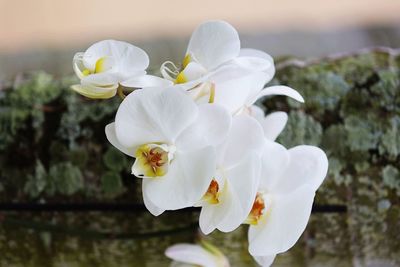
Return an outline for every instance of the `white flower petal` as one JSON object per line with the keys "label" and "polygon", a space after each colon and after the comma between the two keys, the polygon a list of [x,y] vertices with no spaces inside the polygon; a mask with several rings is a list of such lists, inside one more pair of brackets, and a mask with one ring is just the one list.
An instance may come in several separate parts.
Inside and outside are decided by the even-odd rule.
{"label": "white flower petal", "polygon": [[121,74],[124,79],[128,78],[131,74],[135,72],[144,70],[148,67],[149,63],[149,59],[146,53],[141,49],[137,47],[126,42],[113,40],[104,40],[94,44],[86,50],[83,60],[86,67],[90,69],[94,69],[96,64],[97,60],[104,57],[108,57],[112,58],[115,64],[112,69]]}
{"label": "white flower petal", "polygon": [[226,137],[230,129],[231,125],[231,115],[222,107],[215,104],[203,104],[199,106],[199,112],[197,117],[195,121],[185,130],[182,133],[177,139],[176,145],[183,149],[186,148],[195,149],[210,145],[215,146],[221,143]]}
{"label": "white flower petal", "polygon": [[239,57],[255,57],[262,58],[268,61],[272,64],[274,64],[274,61],[272,57],[267,53],[261,50],[250,48],[243,48],[240,50]]}
{"label": "white flower petal", "polygon": [[273,62],[270,61],[262,58],[249,56],[239,56],[233,61],[241,67],[249,69],[256,71],[263,71],[268,72],[270,78],[272,78],[273,77],[269,74],[274,72],[274,71],[268,69],[273,69]]}
{"label": "white flower petal", "polygon": [[261,72],[250,72],[244,69],[236,68],[225,68],[209,78],[210,80],[215,83],[215,95],[214,102],[223,106],[233,113],[237,112],[249,102],[249,98],[261,91],[265,84],[267,79],[266,75]]}
{"label": "white flower petal", "polygon": [[181,73],[178,74],[176,81],[178,83],[185,83],[187,82],[196,80],[204,76],[207,72],[207,71],[203,66],[198,63],[194,62],[190,62]]}
{"label": "white flower petal", "polygon": [[218,204],[219,208],[214,206],[217,206],[215,205],[204,205],[201,209],[201,210],[199,218],[199,227],[203,234],[207,235],[214,231],[216,229],[217,225],[222,219],[224,215],[224,213],[218,213],[219,210],[224,208],[225,206],[229,204],[230,203],[224,202],[226,203],[220,202],[222,203]]}
{"label": "white flower petal", "polygon": [[170,210],[174,210],[186,207],[192,206],[201,199],[207,190],[210,183],[215,173],[216,166],[215,151],[214,147],[206,147],[198,150],[183,152],[177,151],[174,155],[174,159],[172,160],[167,172],[164,176],[146,179],[143,180],[143,189],[152,203],[161,209]]}
{"label": "white flower petal", "polygon": [[265,96],[276,95],[282,95],[290,97],[298,101],[303,103],[304,101],[303,97],[295,90],[289,87],[285,86],[277,85],[279,86],[274,86],[268,87],[264,89],[255,96],[249,103],[249,105],[250,105],[254,103],[259,99]]}
{"label": "white flower petal", "polygon": [[195,266],[193,264],[185,263],[183,263],[174,261],[168,266],[171,267],[191,267]]}
{"label": "white flower petal", "polygon": [[263,128],[265,137],[270,140],[273,141],[277,138],[284,128],[287,122],[288,118],[288,117],[287,113],[283,112],[274,112],[264,117],[260,122]]}
{"label": "white flower petal", "polygon": [[105,130],[106,136],[109,142],[116,148],[125,154],[134,158],[135,150],[134,148],[129,148],[125,147],[121,144],[119,142],[116,135],[115,128],[115,124],[114,122],[109,124],[105,127]]}
{"label": "white flower petal", "polygon": [[255,153],[261,153],[263,149],[263,145],[265,140],[262,128],[258,122],[253,118],[247,115],[238,115],[233,118],[232,123],[231,129],[226,140],[217,150],[219,159],[218,162],[224,166],[229,167],[241,161],[244,155],[247,155],[249,151],[255,151]]}
{"label": "white flower petal", "polygon": [[81,80],[83,83],[95,85],[100,86],[107,86],[115,84],[117,84],[120,80],[118,73],[113,70],[113,71],[102,72],[102,73],[91,74],[87,76],[84,76]]}
{"label": "white flower petal", "polygon": [[[197,95],[195,90],[204,82],[206,82],[209,76],[209,74],[207,74],[197,79],[191,80],[184,83],[177,84],[176,83],[174,87],[181,88],[179,89],[187,91],[194,96],[196,96]],[[197,97],[193,97],[194,99]],[[207,103],[206,101],[205,103]],[[193,91],[195,92],[192,92]]]}
{"label": "white flower petal", "polygon": [[276,183],[270,188],[272,192],[289,193],[304,185],[307,185],[311,187],[316,191],[323,181],[327,173],[328,167],[328,160],[325,153],[320,148],[312,146],[301,145],[288,150],[290,159],[289,163],[284,172]]}
{"label": "white flower petal", "polygon": [[194,31],[189,42],[187,53],[189,55],[196,61],[209,70],[213,69],[226,62],[233,59],[238,56],[240,49],[240,40],[237,31],[229,24],[223,21],[210,21],[202,24]]}
{"label": "white flower petal", "polygon": [[274,185],[280,182],[281,176],[284,172],[287,167],[289,163],[289,154],[286,148],[279,144],[268,140],[265,141],[265,142],[261,160],[262,164],[262,168],[260,182],[260,187],[261,191],[271,191]]}
{"label": "white flower petal", "polygon": [[255,105],[251,105],[253,106],[248,107],[248,114],[256,119],[260,122],[265,118],[265,113],[263,109]]}
{"label": "white flower petal", "polygon": [[166,256],[174,260],[179,262],[192,264],[207,267],[218,267],[217,263],[214,256],[199,245],[187,244],[177,244],[168,248],[165,252]]}
{"label": "white flower petal", "polygon": [[83,57],[84,53],[83,52],[79,52],[75,54],[73,60],[73,68],[75,73],[78,77],[80,79],[84,78],[85,76],[82,72],[83,69],[85,69],[85,67],[83,63]]}
{"label": "white flower petal", "polygon": [[170,81],[156,76],[150,75],[142,75],[138,76],[132,77],[124,81],[120,84],[126,87],[136,88],[157,87],[167,87],[172,85],[174,84]]}
{"label": "white flower petal", "polygon": [[[234,230],[244,222],[250,212],[257,192],[261,168],[259,156],[254,153],[248,153],[239,163],[227,169],[224,169],[214,178],[218,181],[220,190],[218,198],[219,202],[214,204],[204,203],[201,210],[199,221],[200,229],[204,234],[208,234],[217,228],[221,231],[225,232],[229,232]],[[218,177],[219,174],[223,177]]]}
{"label": "white flower petal", "polygon": [[273,262],[275,259],[276,255],[272,255],[268,256],[257,256],[253,257],[259,265],[263,267],[267,267],[271,266]]}
{"label": "white flower petal", "polygon": [[315,193],[314,189],[308,186],[304,186],[294,191],[290,194],[278,195],[273,195],[270,203],[266,203],[267,212],[258,223],[258,225],[250,226],[249,231],[249,252],[254,256],[272,255],[285,252],[295,244],[305,229],[311,213],[312,205]]}
{"label": "white flower petal", "polygon": [[243,67],[258,71],[262,71],[268,74],[269,80],[271,80],[275,73],[274,61],[272,57],[268,54],[260,50],[252,49],[246,48],[248,49],[241,49],[240,52],[239,56],[235,60],[236,63]]}
{"label": "white flower petal", "polygon": [[114,97],[117,91],[118,85],[118,84],[105,87],[101,87],[88,84],[76,84],[78,85],[73,85],[72,84],[71,89],[80,94],[86,97],[94,99],[106,99]]}
{"label": "white flower petal", "polygon": [[145,206],[152,215],[157,216],[161,215],[165,210],[158,207],[152,203],[145,193],[145,191],[142,184],[142,190],[143,202]]}
{"label": "white flower petal", "polygon": [[257,192],[260,176],[261,165],[259,156],[255,153],[251,153],[242,160],[241,162],[225,171],[227,188],[227,193],[222,196],[221,202],[229,201],[229,205],[217,211],[225,214],[222,220],[218,223],[217,228],[223,232],[230,232],[234,230],[242,224],[248,216],[253,205]]}
{"label": "white flower petal", "polygon": [[198,112],[196,104],[183,91],[178,88],[150,88],[146,89],[136,90],[127,96],[121,104],[117,112],[115,121],[117,137],[121,144],[127,147],[134,147],[149,143],[159,143],[173,144],[177,136],[179,136],[183,130],[191,124],[196,117]]}

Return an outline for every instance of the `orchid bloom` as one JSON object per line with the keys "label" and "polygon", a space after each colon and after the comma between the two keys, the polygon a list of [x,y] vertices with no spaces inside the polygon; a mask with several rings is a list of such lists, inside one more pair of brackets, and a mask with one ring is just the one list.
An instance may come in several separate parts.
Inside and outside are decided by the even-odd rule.
{"label": "orchid bloom", "polygon": [[163,64],[160,70],[164,78],[171,80],[182,88],[188,91],[195,100],[201,102],[214,102],[222,105],[226,102],[231,105],[239,99],[244,100],[250,90],[257,88],[261,89],[267,82],[271,80],[275,72],[273,58],[264,52],[253,49],[241,49],[239,36],[236,30],[229,23],[222,21],[210,21],[202,24],[196,29],[192,35],[184,58],[180,67],[175,66],[172,62],[168,61]]}
{"label": "orchid bloom", "polygon": [[168,248],[165,252],[166,256],[174,260],[174,264],[172,266],[176,267],[181,266],[190,266],[213,267],[229,267],[230,265],[228,260],[222,252],[217,248],[208,242],[202,241],[200,245],[188,244],[176,244]]}
{"label": "orchid bloom", "polygon": [[104,99],[114,97],[120,85],[127,87],[141,88],[148,87],[162,86],[172,84],[170,82],[158,77],[146,74],[145,70],[149,64],[149,59],[147,54],[141,49],[135,46],[125,42],[113,40],[106,40],[95,43],[84,52],[76,53],[73,60],[73,68],[81,83],[70,87],[75,91],[89,98]]}
{"label": "orchid bloom", "polygon": [[301,145],[287,150],[282,146],[276,143],[266,139],[264,150],[262,157],[262,167],[260,183],[257,195],[247,221],[250,225],[248,237],[249,239],[249,251],[262,266],[270,266],[276,254],[283,253],[292,247],[297,241],[305,229],[310,216],[313,202],[316,191],[323,181],[326,175],[328,166],[328,161],[324,152],[317,147]]}
{"label": "orchid bloom", "polygon": [[208,234],[216,228],[224,232],[229,232],[234,230],[241,225],[248,215],[252,207],[253,202],[257,192],[261,169],[260,160],[262,145],[264,141],[263,132],[261,127],[255,119],[246,115],[240,115],[233,118],[231,129],[224,143],[217,147],[217,153],[218,157],[216,174],[213,178],[206,193],[199,204],[202,207],[199,222],[201,230],[204,234]]}
{"label": "orchid bloom", "polygon": [[126,154],[137,159],[132,167],[132,173],[136,176],[143,179],[142,188],[145,205],[154,215],[159,215],[165,210],[173,210],[191,206],[197,202],[207,190],[216,169],[216,153],[214,147],[224,140],[230,128],[231,122],[231,116],[225,109],[217,105],[196,105],[190,97],[177,88],[149,88],[144,90],[137,90],[128,95],[123,101],[118,109],[114,123],[109,124],[105,129],[108,140],[117,148]]}

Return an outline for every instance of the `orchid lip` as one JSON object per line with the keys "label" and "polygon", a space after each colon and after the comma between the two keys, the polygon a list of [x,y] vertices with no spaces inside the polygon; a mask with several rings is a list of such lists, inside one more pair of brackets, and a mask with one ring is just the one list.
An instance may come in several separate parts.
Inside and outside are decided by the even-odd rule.
{"label": "orchid lip", "polygon": [[132,168],[132,173],[139,177],[149,177],[151,178],[163,176],[168,172],[168,168],[170,164],[173,159],[174,153],[176,149],[175,146],[169,146],[165,144],[159,144],[152,143],[148,144],[145,144],[137,148],[135,155],[136,159],[134,164]]}
{"label": "orchid lip", "polygon": [[219,186],[218,182],[214,179],[211,180],[208,190],[207,188],[207,191],[203,197],[202,200],[205,201],[210,204],[218,204],[219,202],[220,189]]}
{"label": "orchid lip", "polygon": [[259,193],[257,193],[256,197],[251,210],[247,218],[244,223],[247,224],[253,225],[257,225],[263,215],[265,214],[266,208],[265,202],[263,194]]}

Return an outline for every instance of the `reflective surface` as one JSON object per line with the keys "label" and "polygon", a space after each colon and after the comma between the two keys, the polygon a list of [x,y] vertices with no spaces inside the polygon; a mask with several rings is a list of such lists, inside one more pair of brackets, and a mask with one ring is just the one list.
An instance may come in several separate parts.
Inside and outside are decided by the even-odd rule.
{"label": "reflective surface", "polygon": [[[192,223],[196,221],[197,212],[178,212],[165,214],[157,219],[148,214],[140,212],[126,214],[108,213],[64,214],[27,216],[3,214],[0,239],[1,266],[74,266],[78,267],[99,266],[106,267],[129,266],[169,266],[170,262],[163,254],[167,246],[180,242],[194,242],[198,236],[197,227]],[[387,224],[387,219],[380,217],[378,212],[370,221],[351,223],[359,215],[351,214],[313,214],[311,221],[301,239],[289,252],[277,257],[274,266],[398,266],[400,257],[399,250],[399,231]],[[256,266],[247,252],[246,227],[243,226],[234,232],[227,234],[216,232],[205,238],[219,247],[229,258],[232,266]]]}

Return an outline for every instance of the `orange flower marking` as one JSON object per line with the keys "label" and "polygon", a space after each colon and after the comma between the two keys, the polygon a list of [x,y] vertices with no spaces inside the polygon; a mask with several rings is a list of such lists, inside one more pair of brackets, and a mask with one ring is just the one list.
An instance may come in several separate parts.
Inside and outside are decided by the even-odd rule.
{"label": "orange flower marking", "polygon": [[211,204],[218,204],[219,202],[218,195],[219,197],[219,186],[218,182],[214,179],[213,179],[210,184],[208,189],[206,193],[203,197],[203,199]]}
{"label": "orange flower marking", "polygon": [[168,165],[168,153],[160,147],[158,146],[151,147],[150,145],[145,145],[138,148],[136,155],[136,160],[138,160],[142,170],[143,175],[150,177],[162,176],[166,173]]}
{"label": "orange flower marking", "polygon": [[265,203],[263,198],[261,194],[257,193],[256,197],[249,215],[245,222],[245,223],[253,225],[257,225],[257,224],[259,220],[263,214],[265,207]]}

